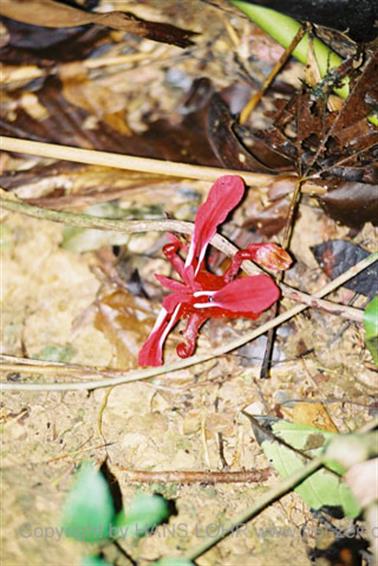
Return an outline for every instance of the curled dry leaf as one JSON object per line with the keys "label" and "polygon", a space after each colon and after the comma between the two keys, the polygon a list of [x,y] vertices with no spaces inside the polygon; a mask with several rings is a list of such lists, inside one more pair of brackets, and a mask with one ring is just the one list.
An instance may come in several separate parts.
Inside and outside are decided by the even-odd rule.
{"label": "curled dry leaf", "polygon": [[71,6],[62,4],[53,0],[33,0],[26,2],[19,0],[2,0],[0,7],[0,14],[12,19],[29,24],[53,28],[68,28],[91,24],[96,24],[131,33],[157,41],[171,44],[181,47],[187,47],[193,44],[191,38],[197,34],[188,30],[184,30],[170,24],[147,21],[128,12],[117,11],[104,13],[90,13]]}
{"label": "curled dry leaf", "polygon": [[290,168],[290,162],[282,155],[273,151],[261,140],[251,134],[249,138],[249,147],[246,147],[237,134],[233,119],[227,105],[219,94],[215,92],[210,101],[208,116],[208,138],[214,152],[223,166],[240,170],[263,172],[270,172]]}

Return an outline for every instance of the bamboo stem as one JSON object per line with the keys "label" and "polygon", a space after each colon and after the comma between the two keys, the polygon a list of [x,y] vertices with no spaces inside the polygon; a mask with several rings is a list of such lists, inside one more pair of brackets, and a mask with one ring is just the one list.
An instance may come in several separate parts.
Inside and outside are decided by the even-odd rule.
{"label": "bamboo stem", "polygon": [[276,176],[265,174],[203,166],[191,165],[191,164],[146,158],[74,147],[33,141],[3,136],[1,137],[1,150],[25,154],[34,155],[47,158],[55,159],[135,171],[146,173],[208,181],[216,181],[221,175],[240,175],[247,184],[257,187],[265,186],[273,181]]}

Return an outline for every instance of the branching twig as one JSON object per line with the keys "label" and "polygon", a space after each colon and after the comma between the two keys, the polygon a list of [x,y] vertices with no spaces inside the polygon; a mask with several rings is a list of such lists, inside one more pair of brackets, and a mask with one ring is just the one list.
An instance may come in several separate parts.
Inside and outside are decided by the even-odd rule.
{"label": "branching twig", "polygon": [[280,286],[285,296],[296,302],[304,303],[311,307],[322,310],[340,317],[360,323],[363,323],[364,313],[362,309],[356,308],[322,299],[317,298],[311,295],[295,289],[281,282]]}

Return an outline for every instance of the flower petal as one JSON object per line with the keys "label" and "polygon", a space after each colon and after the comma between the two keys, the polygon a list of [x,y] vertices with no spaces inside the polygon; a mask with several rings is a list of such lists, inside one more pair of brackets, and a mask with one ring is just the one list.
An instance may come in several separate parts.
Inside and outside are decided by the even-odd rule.
{"label": "flower petal", "polygon": [[187,290],[187,286],[183,283],[160,274],[155,274],[155,277],[159,282],[162,286],[172,291],[180,292],[184,292]]}
{"label": "flower petal", "polygon": [[172,314],[166,311],[166,309],[162,308],[155,323],[153,330],[139,352],[138,357],[138,362],[140,366],[158,366],[163,364],[163,345],[170,331],[177,322],[179,318],[179,312],[181,304],[178,304]]}
{"label": "flower petal", "polygon": [[184,342],[182,342],[177,346],[176,351],[179,357],[184,358],[190,357],[194,352],[196,345],[197,336],[200,328],[207,320],[207,316],[201,312],[197,312],[190,315],[188,320],[187,325],[183,333]]}
{"label": "flower petal", "polygon": [[221,177],[215,182],[210,191],[207,199],[198,209],[195,221],[194,233],[184,267],[188,268],[194,261],[198,262],[195,267],[197,274],[205,255],[207,246],[216,232],[217,228],[226,218],[230,212],[240,201],[244,194],[245,187],[241,177],[229,175],[226,175]]}
{"label": "flower petal", "polygon": [[289,268],[292,263],[292,259],[288,253],[280,246],[274,243],[253,243],[248,245],[246,249],[241,251],[251,254],[249,259],[251,259],[263,267],[273,270],[285,270]]}
{"label": "flower petal", "polygon": [[242,313],[252,312],[255,313],[260,313],[268,308],[279,299],[280,291],[272,278],[266,275],[256,275],[258,276],[243,277],[226,284],[224,288],[216,292],[213,296],[212,306],[221,308],[227,311]]}
{"label": "flower petal", "polygon": [[162,307],[166,309],[169,313],[172,313],[176,308],[178,304],[186,303],[190,302],[191,296],[189,293],[183,293],[177,292],[169,294],[163,298]]}

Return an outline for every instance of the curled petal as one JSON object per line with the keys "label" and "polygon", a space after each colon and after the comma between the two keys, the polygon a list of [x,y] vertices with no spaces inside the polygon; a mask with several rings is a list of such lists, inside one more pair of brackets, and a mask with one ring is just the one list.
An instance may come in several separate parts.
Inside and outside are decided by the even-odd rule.
{"label": "curled petal", "polygon": [[183,277],[185,268],[183,259],[180,256],[178,252],[181,250],[187,250],[187,245],[182,242],[173,234],[169,233],[168,235],[169,243],[163,247],[163,252],[166,257],[173,267],[181,277]]}
{"label": "curled petal", "polygon": [[258,243],[256,244],[251,244],[244,250],[241,251],[250,255],[248,259],[254,260],[257,263],[263,267],[273,270],[285,270],[289,268],[292,262],[292,259],[288,253],[280,246],[274,243]]}
{"label": "curled petal", "polygon": [[182,358],[186,358],[191,356],[194,352],[196,345],[197,336],[200,328],[208,318],[199,312],[197,313],[191,314],[188,320],[186,328],[183,333],[183,337],[185,341],[179,344],[176,349],[178,356]]}
{"label": "curled petal", "polygon": [[241,177],[230,175],[226,175],[221,177],[215,182],[210,191],[207,199],[198,209],[195,221],[194,233],[185,263],[186,269],[195,262],[196,273],[198,272],[205,255],[207,246],[216,232],[217,228],[226,218],[230,212],[239,203],[243,196],[245,188]]}
{"label": "curled petal", "polygon": [[178,304],[173,313],[169,313],[166,309],[162,308],[157,319],[154,327],[150,335],[139,352],[138,359],[139,366],[158,366],[163,364],[163,349],[164,343],[170,331],[177,322],[179,318],[180,303]]}
{"label": "curled petal", "polygon": [[212,297],[212,301],[204,305],[216,307],[235,313],[260,313],[269,308],[275,302],[279,299],[280,291],[272,278],[266,275],[259,275],[247,277],[239,278],[227,284],[220,290],[215,292]]}

